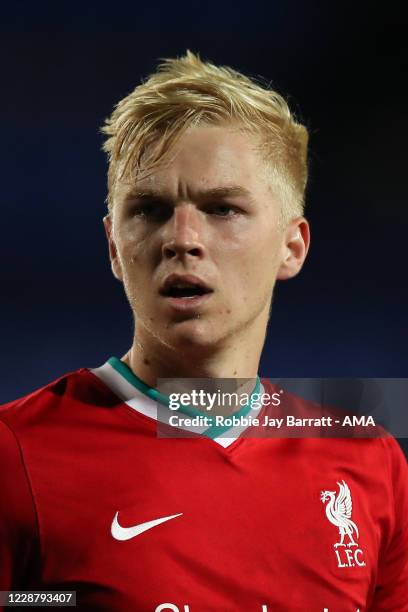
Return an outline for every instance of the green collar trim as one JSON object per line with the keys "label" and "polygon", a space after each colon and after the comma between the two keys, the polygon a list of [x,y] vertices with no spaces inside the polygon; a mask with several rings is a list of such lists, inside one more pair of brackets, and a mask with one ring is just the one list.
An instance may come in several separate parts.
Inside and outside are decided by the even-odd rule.
{"label": "green collar trim", "polygon": [[[161,393],[156,389],[149,386],[138,377],[134,373],[125,363],[116,357],[110,357],[107,363],[124,378],[129,383],[154,401],[168,407],[170,402],[169,397]],[[259,394],[260,390],[260,379],[257,375],[255,386],[252,392],[249,403],[227,417],[245,417],[250,411],[252,406],[253,396]],[[233,427],[212,425],[201,434],[213,439],[233,428]],[[193,417],[198,416],[202,416],[203,412],[191,406],[181,406],[178,410],[185,415]],[[215,422],[212,416],[207,416],[211,423]]]}
{"label": "green collar trim", "polygon": [[167,406],[169,405],[169,398],[155,389],[150,387],[134,374],[132,370],[122,361],[116,357],[112,357],[108,359],[108,363],[133,386],[146,395],[155,401]]}

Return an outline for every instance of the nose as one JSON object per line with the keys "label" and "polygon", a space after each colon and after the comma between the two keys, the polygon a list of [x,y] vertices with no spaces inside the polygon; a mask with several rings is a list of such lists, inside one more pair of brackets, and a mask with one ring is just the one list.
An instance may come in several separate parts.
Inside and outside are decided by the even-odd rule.
{"label": "nose", "polygon": [[173,216],[167,225],[162,248],[163,257],[167,259],[178,258],[183,258],[187,256],[202,258],[205,252],[204,246],[202,240],[202,231],[200,219],[200,213],[192,204],[184,204],[175,206]]}

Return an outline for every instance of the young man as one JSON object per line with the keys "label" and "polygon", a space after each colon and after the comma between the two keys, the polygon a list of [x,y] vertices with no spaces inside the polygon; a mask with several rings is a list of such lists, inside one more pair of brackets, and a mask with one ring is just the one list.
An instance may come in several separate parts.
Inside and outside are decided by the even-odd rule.
{"label": "young man", "polygon": [[1,410],[0,589],[77,591],[77,604],[83,610],[190,611],[392,611],[408,610],[408,494],[406,461],[392,438],[360,439],[291,439],[253,436],[251,426],[237,438],[233,429],[206,427],[188,437],[157,437],[157,421],[169,419],[168,401],[155,390],[159,378],[247,379],[252,389],[273,390],[271,385],[260,386],[257,375],[275,283],[295,276],[302,267],[309,248],[309,225],[303,214],[307,169],[307,131],[292,115],[284,99],[231,69],[217,67],[188,52],[184,58],[164,61],[157,72],[119,103],[104,128],[109,159],[109,213],[104,219],[113,273],[123,284],[136,323],[132,346],[122,359],[112,358],[99,368],[78,370]]}

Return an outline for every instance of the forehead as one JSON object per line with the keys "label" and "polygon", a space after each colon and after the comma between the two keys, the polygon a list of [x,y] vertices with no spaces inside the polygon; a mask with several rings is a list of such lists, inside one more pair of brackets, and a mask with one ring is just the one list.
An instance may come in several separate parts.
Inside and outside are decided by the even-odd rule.
{"label": "forehead", "polygon": [[[254,194],[261,188],[266,188],[265,165],[256,149],[258,142],[256,137],[231,126],[199,126],[190,129],[182,136],[170,154],[169,160],[159,166],[150,174],[146,177],[132,180],[122,178],[118,183],[118,187],[121,191],[144,190],[164,190],[168,192],[177,193],[184,190],[199,191],[211,189],[218,189],[232,185],[237,185]],[[151,146],[155,147],[160,145],[157,143]]]}

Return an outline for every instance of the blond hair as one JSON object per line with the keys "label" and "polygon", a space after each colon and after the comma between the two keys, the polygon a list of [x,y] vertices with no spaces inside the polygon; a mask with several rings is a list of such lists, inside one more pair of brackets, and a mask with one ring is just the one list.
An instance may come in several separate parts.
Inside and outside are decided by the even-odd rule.
{"label": "blond hair", "polygon": [[275,91],[228,67],[218,66],[201,60],[198,54],[187,51],[185,56],[174,59],[165,59],[158,67],[157,71],[117,104],[112,114],[105,122],[102,131],[107,137],[103,147],[109,158],[108,185],[108,208],[112,209],[115,184],[118,179],[127,176],[142,177],[151,173],[168,158],[176,143],[186,130],[201,123],[218,125],[226,123],[238,124],[242,129],[258,136],[259,150],[271,173],[272,185],[277,186],[282,200],[285,218],[303,214],[305,193],[308,172],[307,165],[308,130],[297,122],[284,98]]}

